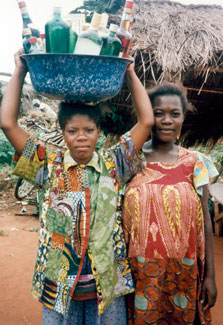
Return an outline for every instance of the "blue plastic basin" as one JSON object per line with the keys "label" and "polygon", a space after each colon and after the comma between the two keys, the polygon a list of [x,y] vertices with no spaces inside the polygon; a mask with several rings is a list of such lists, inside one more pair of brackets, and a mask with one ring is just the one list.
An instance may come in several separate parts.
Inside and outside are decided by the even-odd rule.
{"label": "blue plastic basin", "polygon": [[86,55],[64,54],[28,54],[20,56],[27,64],[32,84],[35,90],[45,96],[54,99],[93,102],[97,102],[106,100],[118,94],[122,86],[127,65],[132,61],[130,59],[107,56]]}

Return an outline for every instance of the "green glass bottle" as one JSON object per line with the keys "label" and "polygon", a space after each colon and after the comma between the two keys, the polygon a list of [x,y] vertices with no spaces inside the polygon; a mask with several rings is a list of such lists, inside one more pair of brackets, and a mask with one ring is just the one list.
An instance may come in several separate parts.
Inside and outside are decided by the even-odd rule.
{"label": "green glass bottle", "polygon": [[72,20],[67,20],[70,27],[69,34],[69,53],[74,53],[74,51],[78,37],[78,35],[73,28],[72,24]]}
{"label": "green glass bottle", "polygon": [[122,44],[121,40],[117,37],[116,38],[116,34],[119,28],[119,26],[114,24],[111,24],[109,28],[109,34],[102,37],[103,43],[102,48],[100,54],[101,55],[115,56],[119,56],[120,51],[122,46]]}
{"label": "green glass bottle", "polygon": [[49,21],[45,24],[45,32],[46,48],[46,52],[49,53],[69,53],[70,26],[61,18],[61,7],[54,7],[53,12],[53,19]]}

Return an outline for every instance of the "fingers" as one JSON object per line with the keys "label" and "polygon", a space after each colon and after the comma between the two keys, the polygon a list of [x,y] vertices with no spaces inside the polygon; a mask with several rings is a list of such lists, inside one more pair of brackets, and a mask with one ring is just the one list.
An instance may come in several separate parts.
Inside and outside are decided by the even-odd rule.
{"label": "fingers", "polygon": [[24,70],[27,71],[27,67],[21,59],[21,55],[25,54],[24,53],[24,49],[22,48],[20,48],[14,55],[14,59],[16,67]]}
{"label": "fingers", "polygon": [[217,293],[210,295],[209,293],[208,298],[208,308],[211,308],[215,305],[217,297]]}
{"label": "fingers", "polygon": [[205,304],[205,294],[206,290],[204,286],[202,288],[200,297],[200,301],[203,307]]}
{"label": "fingers", "polygon": [[215,305],[217,297],[217,291],[215,290],[211,291],[213,292],[208,291],[205,287],[203,287],[200,298],[200,301],[202,305],[204,311],[205,310],[211,308]]}
{"label": "fingers", "polygon": [[14,55],[15,57],[15,58],[20,56],[21,55],[25,54],[24,53],[24,49],[22,48],[20,48],[17,52],[16,51]]}

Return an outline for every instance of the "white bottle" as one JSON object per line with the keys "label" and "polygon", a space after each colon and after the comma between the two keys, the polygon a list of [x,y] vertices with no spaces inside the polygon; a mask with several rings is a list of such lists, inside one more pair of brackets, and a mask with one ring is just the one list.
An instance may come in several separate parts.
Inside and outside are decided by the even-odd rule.
{"label": "white bottle", "polygon": [[86,31],[80,34],[77,41],[74,53],[77,54],[84,54],[99,55],[101,50],[102,44],[102,39],[99,35],[98,30],[100,23],[101,19],[101,15],[96,13],[94,13],[91,23],[90,28]]}
{"label": "white bottle", "polygon": [[101,13],[101,21],[100,23],[98,32],[101,37],[105,36],[103,35],[108,35],[109,33],[109,29],[107,27],[109,17],[107,13],[103,13],[102,15]]}

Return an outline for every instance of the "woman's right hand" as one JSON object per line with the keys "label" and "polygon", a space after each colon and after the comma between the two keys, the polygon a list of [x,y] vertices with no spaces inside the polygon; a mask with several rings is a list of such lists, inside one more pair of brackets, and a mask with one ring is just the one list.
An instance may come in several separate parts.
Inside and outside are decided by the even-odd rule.
{"label": "woman's right hand", "polygon": [[14,55],[14,59],[16,67],[17,68],[22,69],[20,70],[24,70],[25,74],[28,70],[28,69],[25,63],[23,63],[22,59],[19,57],[24,54],[24,52],[23,48],[19,49]]}

